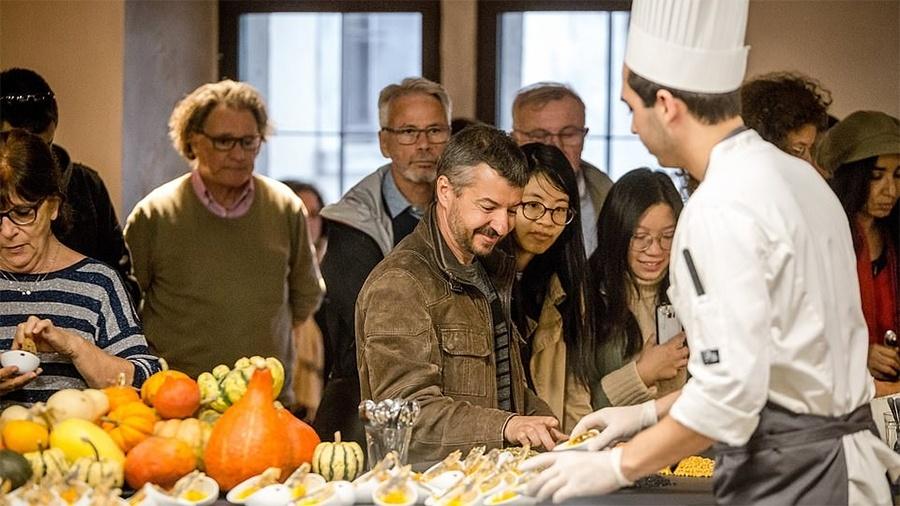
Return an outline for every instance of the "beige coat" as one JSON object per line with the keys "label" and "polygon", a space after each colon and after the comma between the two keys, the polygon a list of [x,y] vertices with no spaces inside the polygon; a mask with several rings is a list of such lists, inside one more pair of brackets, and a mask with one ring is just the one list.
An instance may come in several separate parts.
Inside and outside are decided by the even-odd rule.
{"label": "beige coat", "polygon": [[547,296],[544,301],[538,323],[528,319],[527,339],[532,339],[532,354],[529,366],[536,393],[549,405],[554,414],[561,422],[566,433],[570,432],[581,418],[591,412],[591,397],[589,388],[580,382],[571,374],[567,373],[566,354],[566,347],[562,331],[562,317],[557,307],[566,297],[557,275],[551,277]]}

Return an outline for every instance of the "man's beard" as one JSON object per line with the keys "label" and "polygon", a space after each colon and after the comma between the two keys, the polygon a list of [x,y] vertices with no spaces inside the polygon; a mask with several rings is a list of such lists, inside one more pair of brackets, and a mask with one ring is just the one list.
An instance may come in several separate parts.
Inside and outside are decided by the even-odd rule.
{"label": "man's beard", "polygon": [[483,257],[489,255],[493,249],[493,245],[486,248],[476,248],[474,241],[475,235],[481,234],[491,238],[499,238],[500,234],[493,229],[490,225],[485,225],[470,232],[466,229],[459,214],[457,206],[455,205],[450,209],[449,218],[449,223],[452,236],[459,247],[468,255],[479,257]]}

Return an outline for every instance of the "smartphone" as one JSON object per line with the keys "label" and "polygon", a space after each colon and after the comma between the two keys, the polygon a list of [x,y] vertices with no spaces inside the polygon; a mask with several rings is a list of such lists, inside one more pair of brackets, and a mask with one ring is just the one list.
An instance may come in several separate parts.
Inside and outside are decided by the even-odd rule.
{"label": "smartphone", "polygon": [[656,309],[656,328],[657,344],[664,344],[678,334],[683,331],[683,327],[680,321],[676,315],[672,304],[659,304]]}

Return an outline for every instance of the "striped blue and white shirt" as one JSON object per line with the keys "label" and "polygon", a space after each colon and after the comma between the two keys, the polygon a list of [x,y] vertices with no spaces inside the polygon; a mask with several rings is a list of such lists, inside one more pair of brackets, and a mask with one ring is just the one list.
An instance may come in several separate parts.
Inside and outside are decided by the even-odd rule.
{"label": "striped blue and white shirt", "polygon": [[[159,359],[151,354],[137,314],[117,273],[105,264],[90,258],[86,258],[69,267],[47,274],[24,274],[1,271],[0,282],[0,350],[11,349],[17,325],[24,322],[31,316],[52,321],[55,326],[81,336],[109,354],[126,359],[134,365],[134,385],[139,386],[152,374],[160,369]],[[87,389],[87,385],[71,361],[59,354],[40,352],[42,374],[23,388],[0,397],[0,404],[37,402],[46,400],[52,393],[65,388]]]}

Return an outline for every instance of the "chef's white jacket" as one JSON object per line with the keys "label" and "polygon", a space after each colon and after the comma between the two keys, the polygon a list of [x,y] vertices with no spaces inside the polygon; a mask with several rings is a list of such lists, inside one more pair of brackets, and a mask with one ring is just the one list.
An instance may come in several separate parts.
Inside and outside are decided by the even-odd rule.
{"label": "chef's white jacket", "polygon": [[[761,410],[768,400],[792,412],[841,417],[871,400],[875,386],[867,368],[868,335],[861,307],[854,252],[847,218],[832,190],[811,166],[762,140],[755,131],[748,130],[720,142],[712,151],[704,180],[689,200],[679,219],[672,250],[669,297],[685,327],[690,350],[689,369],[692,377],[669,412],[674,419],[702,435],[736,447],[746,443],[756,428]],[[875,436],[866,432],[843,437],[851,480],[881,480],[877,487],[877,503],[885,490],[883,462],[900,460]],[[689,250],[705,295],[698,295],[682,251]]]}

